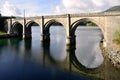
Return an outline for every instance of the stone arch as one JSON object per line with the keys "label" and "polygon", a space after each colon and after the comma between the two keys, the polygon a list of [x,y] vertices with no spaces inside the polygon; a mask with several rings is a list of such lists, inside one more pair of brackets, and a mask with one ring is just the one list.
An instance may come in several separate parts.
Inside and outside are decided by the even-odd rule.
{"label": "stone arch", "polygon": [[23,32],[23,25],[22,24],[18,22],[14,22],[12,25],[10,32],[10,33],[14,35],[19,36],[21,37]]}
{"label": "stone arch", "polygon": [[64,25],[58,21],[54,19],[53,19],[48,21],[44,24],[43,33],[43,37],[44,41],[50,41],[50,26],[55,24]]}
{"label": "stone arch", "polygon": [[52,24],[59,24],[65,26],[60,22],[59,21],[52,19],[54,20],[49,20],[49,21],[45,23],[45,30],[49,30],[49,29]]}
{"label": "stone arch", "polygon": [[32,26],[41,26],[39,24],[34,21],[30,21],[27,23],[26,23],[25,27],[26,25],[25,32],[26,34],[30,34],[30,36],[32,32],[31,29]]}
{"label": "stone arch", "polygon": [[30,28],[32,26],[40,26],[37,22],[33,21],[30,21],[27,23],[26,24],[27,29],[29,27]]}
{"label": "stone arch", "polygon": [[48,34],[49,36],[50,32],[49,34],[50,29],[49,31],[51,25],[55,24],[64,25],[58,21],[53,19],[54,20],[49,20],[49,21],[45,23],[44,28],[44,34]]}
{"label": "stone arch", "polygon": [[89,18],[84,18],[80,19],[72,23],[70,31],[70,34],[73,35],[75,34],[75,31],[78,26],[81,22],[87,21],[91,21],[91,22],[96,24],[101,30],[103,34],[103,38],[105,36],[103,27],[102,27],[100,23],[99,24],[96,20]]}

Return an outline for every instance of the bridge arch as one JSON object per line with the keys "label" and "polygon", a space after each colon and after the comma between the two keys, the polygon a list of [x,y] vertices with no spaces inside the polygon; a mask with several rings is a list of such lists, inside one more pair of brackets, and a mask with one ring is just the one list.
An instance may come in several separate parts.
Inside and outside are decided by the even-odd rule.
{"label": "bridge arch", "polygon": [[95,20],[90,18],[81,18],[83,19],[76,20],[76,21],[72,23],[71,27],[71,31],[75,31],[77,27],[78,27],[80,23],[86,21],[90,21],[95,24],[100,28],[104,35],[104,31],[101,24],[99,23],[97,23],[99,22]]}
{"label": "bridge arch", "polygon": [[11,34],[22,37],[23,29],[23,25],[17,21],[18,22],[14,22],[12,25],[10,32]]}
{"label": "bridge arch", "polygon": [[76,28],[78,27],[80,23],[86,21],[90,21],[98,26],[101,30],[103,34],[103,37],[105,37],[104,34],[104,30],[102,25],[97,21],[93,19],[89,18],[81,18],[83,19],[76,20],[76,21],[72,23],[70,31],[70,34],[73,34],[74,36]]}
{"label": "bridge arch", "polygon": [[63,25],[64,26],[64,24],[62,24],[62,23],[58,21],[53,19],[54,20],[49,20],[49,21],[45,23],[45,30],[49,30],[50,26],[54,24]]}
{"label": "bridge arch", "polygon": [[30,21],[28,22],[27,22],[25,26],[26,26],[25,31],[26,34],[31,36],[32,32],[31,27],[34,26],[41,26],[39,24],[34,21]]}
{"label": "bridge arch", "polygon": [[39,23],[38,23],[34,21],[30,21],[26,23],[26,27],[29,28],[32,26],[40,26]]}
{"label": "bridge arch", "polygon": [[44,27],[44,31],[43,31],[45,35],[48,35],[49,37],[50,33],[50,26],[53,25],[60,25],[65,26],[63,24],[58,21],[53,19],[54,20],[49,20],[49,21],[45,23]]}
{"label": "bridge arch", "polygon": [[60,22],[54,19],[52,19],[48,21],[44,24],[43,32],[44,36],[43,34],[44,38],[44,40],[49,41],[50,41],[50,32],[51,30],[49,29],[54,29],[49,27],[54,26],[63,26],[63,28],[65,28],[63,24]]}

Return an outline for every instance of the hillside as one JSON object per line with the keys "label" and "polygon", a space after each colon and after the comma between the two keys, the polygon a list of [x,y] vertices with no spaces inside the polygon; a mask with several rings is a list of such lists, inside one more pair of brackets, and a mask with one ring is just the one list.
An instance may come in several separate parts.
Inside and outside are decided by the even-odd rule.
{"label": "hillside", "polygon": [[112,7],[105,11],[106,12],[119,12],[120,10],[120,5],[118,6],[116,6]]}

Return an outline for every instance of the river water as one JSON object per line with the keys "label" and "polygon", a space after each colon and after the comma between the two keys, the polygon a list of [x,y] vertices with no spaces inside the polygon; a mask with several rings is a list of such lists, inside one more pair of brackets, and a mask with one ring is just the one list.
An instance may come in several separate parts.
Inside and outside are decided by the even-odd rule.
{"label": "river water", "polygon": [[66,46],[66,34],[65,29],[61,26],[51,26],[50,31],[50,42],[46,43],[41,42],[40,39],[40,28],[38,27],[32,27],[32,39],[30,40],[26,40],[17,38],[13,39],[6,39],[0,40],[0,79],[27,79],[58,79],[63,79],[76,80],[80,79],[89,80],[116,80],[120,79],[120,70],[117,69],[113,67],[109,61],[104,56],[105,53],[103,53],[100,47],[100,42],[102,38],[103,35],[99,27],[87,27],[83,26],[78,27],[75,33],[76,35],[76,46]]}

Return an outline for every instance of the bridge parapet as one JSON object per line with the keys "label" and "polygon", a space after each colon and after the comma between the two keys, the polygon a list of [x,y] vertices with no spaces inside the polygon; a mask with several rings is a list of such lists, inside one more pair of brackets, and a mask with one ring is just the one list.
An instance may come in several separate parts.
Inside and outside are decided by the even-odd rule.
{"label": "bridge parapet", "polygon": [[[120,12],[101,12],[97,13],[87,13],[73,14],[69,14],[71,18],[72,17],[97,17],[110,16],[120,16]],[[61,15],[54,15],[42,16],[30,17],[26,17],[26,19],[41,19],[42,17],[47,18],[65,18],[69,15],[68,14],[65,14]],[[20,18],[15,18],[15,20],[20,20],[25,18],[23,17],[18,17]],[[14,19],[13,18],[13,20],[14,20]]]}
{"label": "bridge parapet", "polygon": [[110,16],[120,16],[120,12],[101,12],[99,13],[87,13],[75,14],[70,14],[71,17],[97,17]]}
{"label": "bridge parapet", "polygon": [[44,18],[66,18],[67,16],[67,14],[63,14],[65,15],[52,15],[44,16]]}

